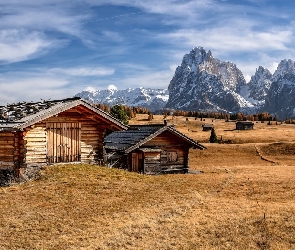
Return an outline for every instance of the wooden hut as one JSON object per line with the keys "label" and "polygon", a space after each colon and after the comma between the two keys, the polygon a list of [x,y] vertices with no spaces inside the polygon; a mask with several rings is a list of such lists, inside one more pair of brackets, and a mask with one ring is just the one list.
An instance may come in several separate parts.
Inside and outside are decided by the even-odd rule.
{"label": "wooden hut", "polygon": [[204,124],[202,125],[203,131],[210,131],[214,128],[213,124]]}
{"label": "wooden hut", "polygon": [[205,147],[176,130],[173,125],[168,126],[160,124],[162,125],[142,125],[130,126],[128,130],[124,131],[117,131],[112,133],[106,137],[104,142],[105,146],[106,158],[105,160],[109,167],[115,167],[128,169],[129,171],[140,172],[147,174],[156,174],[174,172],[186,173],[189,169],[188,162],[189,149],[192,148],[205,149]]}
{"label": "wooden hut", "polygon": [[107,113],[95,107],[81,98],[71,98],[62,100],[50,101],[45,101],[33,103],[26,103],[24,102],[0,107],[0,169],[12,169],[18,172],[23,169],[30,166],[40,166],[48,164],[68,162],[75,162],[94,163],[101,162],[103,158],[103,139],[106,131],[114,131],[127,129],[127,127]]}
{"label": "wooden hut", "polygon": [[252,130],[254,126],[254,123],[250,121],[239,121],[237,122],[236,123],[236,130]]}

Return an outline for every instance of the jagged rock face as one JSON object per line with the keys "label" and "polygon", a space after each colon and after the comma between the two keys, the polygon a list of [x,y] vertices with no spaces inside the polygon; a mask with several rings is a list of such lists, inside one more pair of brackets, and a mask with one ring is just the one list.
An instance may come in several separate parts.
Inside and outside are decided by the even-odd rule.
{"label": "jagged rock face", "polygon": [[159,109],[164,108],[167,102],[168,98],[168,89],[158,89],[142,88],[137,88],[133,89],[129,88],[125,90],[119,90],[111,84],[107,90],[82,91],[75,96],[80,97],[93,103],[107,104],[111,106],[116,104],[120,104],[129,106],[133,107],[145,107],[149,109],[149,110],[153,112]]}
{"label": "jagged rock face", "polygon": [[227,111],[237,112],[242,107],[251,105],[239,93],[243,86],[246,86],[246,82],[241,71],[237,68],[235,64],[228,62],[223,62],[213,57],[210,51],[206,52],[201,46],[193,49],[190,53],[184,56],[181,66],[178,66],[168,88],[169,94],[169,99],[166,107],[185,110],[204,110]]}
{"label": "jagged rock face", "polygon": [[265,103],[264,110],[272,114],[276,114],[280,119],[291,118],[295,118],[295,62],[291,60],[282,60],[279,65],[273,76],[273,81],[268,93],[265,99]]}
{"label": "jagged rock face", "polygon": [[250,90],[249,97],[259,101],[264,101],[267,94],[270,88],[272,81],[272,77],[273,77],[271,73],[268,69],[264,68],[261,66],[259,66],[255,73],[251,78],[250,82],[248,83],[249,89]]}

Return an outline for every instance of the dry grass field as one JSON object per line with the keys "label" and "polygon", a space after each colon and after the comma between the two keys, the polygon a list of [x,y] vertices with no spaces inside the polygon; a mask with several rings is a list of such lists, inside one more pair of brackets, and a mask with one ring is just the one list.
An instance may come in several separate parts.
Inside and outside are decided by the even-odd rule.
{"label": "dry grass field", "polygon": [[[190,150],[190,167],[201,174],[183,174],[152,176],[141,175],[120,170],[88,165],[60,165],[48,167],[43,171],[41,179],[24,184],[0,188],[0,249],[156,249],[295,249],[295,125],[268,125],[264,123],[255,123],[253,131],[234,131],[235,123],[218,120],[203,121],[178,117],[168,117],[168,124],[173,122],[179,130],[205,145],[207,150]],[[218,137],[222,136],[223,140],[230,140],[232,144],[208,144],[210,132],[202,132],[202,123],[213,123]],[[138,115],[130,124],[148,124],[146,115]],[[163,116],[155,116],[153,123],[163,122]]]}

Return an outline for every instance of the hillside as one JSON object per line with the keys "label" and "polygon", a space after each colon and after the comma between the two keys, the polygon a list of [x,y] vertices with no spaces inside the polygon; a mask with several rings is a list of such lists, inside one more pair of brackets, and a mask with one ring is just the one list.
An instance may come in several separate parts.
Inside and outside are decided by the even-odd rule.
{"label": "hillside", "polygon": [[[290,138],[295,131],[295,125],[277,125],[255,124],[253,131],[241,131],[237,133],[228,130],[232,125],[221,120],[214,123],[219,136],[222,131],[242,144],[213,144],[205,143],[205,139],[211,132],[194,131],[200,129],[201,121],[189,120],[191,127],[187,128],[187,122],[184,117],[177,117],[176,126],[180,130],[204,143],[207,147],[205,151],[191,150],[190,161],[191,169],[202,174],[185,174],[149,176],[91,165],[54,165],[43,170],[41,179],[20,185],[0,188],[0,205],[1,209],[0,222],[0,249],[290,249],[295,248],[295,197],[294,142]],[[147,123],[145,115],[138,115],[131,123]],[[155,116],[154,122],[160,122],[164,116]],[[256,146],[261,153],[268,161],[264,160],[258,155]],[[260,134],[266,139],[260,144],[260,138],[255,137]]]}

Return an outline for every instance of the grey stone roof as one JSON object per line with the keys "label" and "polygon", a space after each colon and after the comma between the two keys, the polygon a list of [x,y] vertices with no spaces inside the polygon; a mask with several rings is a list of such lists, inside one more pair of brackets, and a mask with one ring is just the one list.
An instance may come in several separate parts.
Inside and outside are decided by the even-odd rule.
{"label": "grey stone roof", "polygon": [[213,128],[214,127],[213,124],[203,124],[202,127],[209,128]]}
{"label": "grey stone roof", "polygon": [[142,145],[155,137],[165,131],[168,131],[180,138],[193,147],[201,149],[205,149],[205,147],[200,144],[192,139],[181,133],[175,129],[174,125],[167,126],[161,124],[159,125],[137,125],[129,126],[128,130],[122,131],[116,131],[105,137],[104,142],[106,149],[110,149],[122,151],[128,153],[135,149],[140,147]]}
{"label": "grey stone roof", "polygon": [[235,123],[240,123],[246,125],[253,125],[255,124],[251,121],[239,121]]}
{"label": "grey stone roof", "polygon": [[74,107],[80,105],[84,106],[110,121],[123,129],[127,129],[127,127],[118,120],[113,117],[109,114],[95,107],[91,104],[84,100],[78,97],[74,97],[76,98],[71,98],[59,100],[46,101],[34,102],[24,102],[9,104],[6,106],[0,106],[0,131],[19,130],[32,125],[43,120]]}

